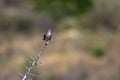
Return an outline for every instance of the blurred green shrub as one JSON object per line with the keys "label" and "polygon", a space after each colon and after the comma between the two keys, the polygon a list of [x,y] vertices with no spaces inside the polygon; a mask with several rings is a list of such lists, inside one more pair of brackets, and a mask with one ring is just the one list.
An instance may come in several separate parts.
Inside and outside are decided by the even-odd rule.
{"label": "blurred green shrub", "polygon": [[58,80],[58,76],[56,75],[51,75],[47,77],[47,80]]}
{"label": "blurred green shrub", "polygon": [[33,27],[32,23],[32,19],[30,18],[22,18],[24,17],[18,18],[20,17],[16,18],[2,17],[1,16],[0,23],[0,32],[7,32],[5,33],[12,32],[25,32],[26,33],[31,31],[32,29],[32,25]]}
{"label": "blurred green shrub", "polygon": [[107,51],[107,48],[105,46],[97,45],[98,46],[93,46],[91,49],[92,54],[95,56],[100,57],[105,55]]}
{"label": "blurred green shrub", "polygon": [[30,32],[31,31],[33,26],[32,25],[32,19],[28,18],[22,18],[17,20],[16,19],[16,23],[17,27],[16,25],[16,31],[19,32]]}
{"label": "blurred green shrub", "polygon": [[31,62],[29,61],[34,61],[32,59],[26,56],[23,64],[22,69],[23,73],[27,72],[26,71],[26,67],[27,67],[31,66]]}
{"label": "blurred green shrub", "polygon": [[51,14],[55,16],[61,16],[68,15],[66,16],[73,15],[81,14],[87,11],[91,8],[92,8],[93,4],[92,0],[37,0],[35,5],[35,9],[37,10],[41,10],[39,11],[43,10],[47,11]]}
{"label": "blurred green shrub", "polygon": [[119,28],[120,19],[120,15],[118,14],[120,14],[120,10],[119,5],[120,1],[115,0],[117,1],[112,0],[109,2],[106,0],[101,0],[97,1],[99,0],[94,0],[94,7],[92,11],[84,16],[82,21],[79,23],[81,23],[83,27],[81,28],[88,29],[94,31],[100,31],[105,30],[110,31],[114,32],[112,31],[117,31]]}
{"label": "blurred green shrub", "polygon": [[65,19],[62,21],[61,22],[58,27],[59,30],[66,30],[76,27],[76,24],[75,19],[71,18],[73,19],[67,18],[69,19]]}
{"label": "blurred green shrub", "polygon": [[119,14],[118,16],[116,12],[115,14],[114,10],[113,12],[109,12],[108,10],[108,12],[102,11],[100,12],[98,12],[94,13],[94,11],[91,15],[90,13],[88,18],[87,16],[86,20],[84,19],[81,23],[83,27],[83,29],[88,29],[94,31],[107,30],[112,31],[116,31],[117,30],[119,26],[119,20],[120,22],[119,18],[120,20],[119,16],[120,18]]}
{"label": "blurred green shrub", "polygon": [[0,30],[1,32],[5,32],[6,30],[6,32],[12,29],[13,27],[14,29],[14,24],[13,20],[9,19],[4,17],[5,18],[1,17],[0,22]]}

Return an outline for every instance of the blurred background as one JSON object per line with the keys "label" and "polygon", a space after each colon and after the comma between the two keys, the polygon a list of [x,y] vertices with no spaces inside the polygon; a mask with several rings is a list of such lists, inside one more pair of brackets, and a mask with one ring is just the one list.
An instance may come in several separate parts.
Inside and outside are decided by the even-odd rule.
{"label": "blurred background", "polygon": [[52,41],[42,54],[37,66],[34,68],[30,77],[34,80],[120,80],[120,22],[120,0],[0,0],[0,80],[20,80],[17,74],[19,72],[23,73],[26,71],[24,65],[24,64],[29,66],[29,57],[35,56],[39,51],[43,43],[43,35],[48,29],[52,29],[53,35]]}

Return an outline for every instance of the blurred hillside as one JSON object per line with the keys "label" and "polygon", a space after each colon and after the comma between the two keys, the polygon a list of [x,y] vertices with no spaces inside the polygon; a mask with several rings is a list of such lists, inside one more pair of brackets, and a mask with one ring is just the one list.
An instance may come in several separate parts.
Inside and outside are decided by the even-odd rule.
{"label": "blurred hillside", "polygon": [[28,65],[28,58],[36,55],[42,45],[43,41],[42,42],[43,35],[48,29],[52,29],[53,35],[52,41],[45,51],[43,53],[38,64],[31,73],[35,74],[30,76],[35,80],[120,80],[120,57],[119,59],[120,53],[120,30],[119,26],[120,20],[120,0],[60,0],[62,1],[56,0],[50,0],[52,1],[46,0],[0,0],[0,80],[19,80],[17,73],[20,72],[24,73],[25,71],[24,64]]}

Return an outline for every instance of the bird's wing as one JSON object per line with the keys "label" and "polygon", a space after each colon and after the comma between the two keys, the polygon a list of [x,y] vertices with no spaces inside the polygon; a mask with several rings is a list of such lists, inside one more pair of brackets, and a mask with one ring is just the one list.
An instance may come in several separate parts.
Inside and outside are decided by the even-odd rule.
{"label": "bird's wing", "polygon": [[45,40],[46,36],[45,34],[43,37],[43,40]]}
{"label": "bird's wing", "polygon": [[53,35],[50,35],[49,40],[51,40],[52,36]]}

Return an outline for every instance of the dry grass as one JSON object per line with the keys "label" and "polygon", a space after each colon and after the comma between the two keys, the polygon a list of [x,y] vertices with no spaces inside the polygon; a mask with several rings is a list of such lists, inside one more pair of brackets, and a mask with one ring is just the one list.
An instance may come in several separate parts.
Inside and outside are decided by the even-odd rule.
{"label": "dry grass", "polygon": [[[116,73],[116,70],[119,69],[119,56],[120,48],[119,43],[120,45],[119,37],[119,33],[114,34],[116,35],[110,35],[112,36],[109,40],[105,35],[103,36],[101,35],[100,37],[100,33],[95,35],[89,39],[90,38],[85,38],[91,35],[87,33],[87,34],[81,31],[80,34],[78,30],[69,30],[64,32],[56,34],[58,36],[53,36],[56,37],[46,51],[42,54],[41,61],[42,64],[38,67],[39,72],[42,73],[41,76],[41,77],[45,77],[46,75],[46,78],[52,74],[56,74],[61,76],[61,78],[63,74],[66,74],[66,77],[71,77],[72,75],[72,73],[68,71],[72,70],[76,72],[74,74],[80,74],[82,68],[84,68],[80,66],[85,66],[85,70],[89,76],[88,78],[90,78],[87,80],[98,80],[99,77],[108,80],[110,77],[111,76]],[[6,39],[2,41],[6,41],[2,43],[5,46],[0,46],[1,48],[1,57],[5,57],[3,59],[7,58],[5,59],[8,61],[4,64],[1,64],[0,69],[0,74],[4,76],[1,77],[6,77],[7,74],[13,72],[18,72],[22,69],[21,66],[23,65],[25,58],[24,60],[24,56],[34,55],[34,54],[38,52],[42,42],[41,39],[41,37],[36,35],[28,37],[19,35],[17,35],[13,40],[12,45],[13,51],[12,56],[9,56],[9,53],[5,51],[7,51],[8,43]],[[109,49],[109,50],[106,55],[100,58],[93,56],[89,50],[89,48],[95,44],[97,43],[101,43],[106,45]],[[66,35],[70,34],[72,35],[68,36]],[[80,70],[80,72],[78,73],[77,72]],[[6,57],[3,56],[5,55]],[[79,34],[79,38],[78,36]],[[39,69],[40,67],[40,71]]]}

